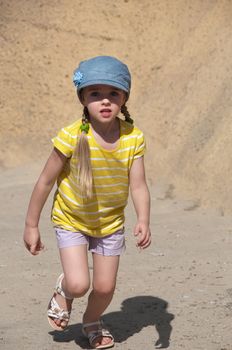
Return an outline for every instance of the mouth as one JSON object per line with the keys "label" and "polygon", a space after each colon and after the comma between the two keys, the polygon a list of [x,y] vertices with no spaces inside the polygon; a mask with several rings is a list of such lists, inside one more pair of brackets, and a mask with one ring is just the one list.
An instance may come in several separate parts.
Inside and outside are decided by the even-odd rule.
{"label": "mouth", "polygon": [[100,112],[103,117],[109,117],[110,116],[112,112],[111,109],[107,108],[103,108],[105,109],[101,109]]}
{"label": "mouth", "polygon": [[111,109],[107,108],[103,108],[105,109],[101,109],[100,112],[103,113],[105,112],[110,113],[111,111]]}

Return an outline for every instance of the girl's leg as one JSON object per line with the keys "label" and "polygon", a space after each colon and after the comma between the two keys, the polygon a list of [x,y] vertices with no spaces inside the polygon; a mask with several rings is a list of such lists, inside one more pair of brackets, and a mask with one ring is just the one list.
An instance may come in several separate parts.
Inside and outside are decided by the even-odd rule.
{"label": "girl's leg", "polygon": [[[60,249],[60,255],[62,267],[63,267],[64,277],[62,281],[62,289],[64,290],[65,294],[71,297],[76,298],[83,296],[88,290],[90,285],[90,279],[88,265],[87,248],[87,244],[82,245],[69,247]],[[72,302],[72,300],[66,299],[59,294],[55,294],[55,298],[61,309],[70,311]],[[65,328],[68,322],[60,320],[54,320],[57,325]]]}
{"label": "girl's leg", "polygon": [[[111,302],[114,293],[120,256],[105,256],[98,254],[93,253],[93,288],[89,296],[88,300],[88,304],[85,312],[83,316],[83,323],[90,323],[98,321],[103,313]],[[106,338],[99,337],[96,341],[95,345],[106,344],[110,343],[111,339],[106,337]],[[93,330],[94,326],[86,328],[86,332]]]}
{"label": "girl's leg", "polygon": [[75,298],[81,297],[89,290],[90,280],[88,264],[87,245],[84,244],[82,245],[65,248],[60,249],[60,256],[64,274],[64,278],[62,282],[62,286],[66,293],[71,296]]}

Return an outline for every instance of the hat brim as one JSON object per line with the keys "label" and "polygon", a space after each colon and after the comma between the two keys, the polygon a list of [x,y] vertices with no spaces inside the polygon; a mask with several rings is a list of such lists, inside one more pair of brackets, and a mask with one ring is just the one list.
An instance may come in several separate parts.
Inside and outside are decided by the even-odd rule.
{"label": "hat brim", "polygon": [[126,87],[122,85],[124,84],[121,84],[112,80],[113,81],[108,80],[100,79],[102,80],[97,79],[95,80],[87,81],[82,84],[81,82],[77,89],[79,91],[86,87],[94,85],[106,85],[114,87],[119,89],[122,90],[128,94],[130,94],[129,93],[128,89],[124,88]]}

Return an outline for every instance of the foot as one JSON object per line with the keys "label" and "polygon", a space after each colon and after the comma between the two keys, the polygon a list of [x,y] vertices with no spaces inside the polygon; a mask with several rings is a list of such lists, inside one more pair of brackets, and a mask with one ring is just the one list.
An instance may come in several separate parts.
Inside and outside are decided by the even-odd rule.
{"label": "foot", "polygon": [[[62,310],[70,314],[72,306],[72,300],[67,299],[60,295],[61,294],[54,293],[53,297],[56,301],[60,308]],[[51,317],[53,321],[57,326],[63,328],[61,329],[65,329],[67,327],[69,320],[65,319],[53,318]]]}
{"label": "foot", "polygon": [[55,329],[60,331],[64,330],[67,326],[69,321],[71,310],[72,303],[73,299],[66,295],[62,288],[62,281],[64,277],[63,273],[62,275],[60,275],[56,283],[55,291],[49,303],[47,312],[49,324]]}
{"label": "foot", "polygon": [[84,323],[83,326],[82,331],[85,336],[89,339],[89,342],[92,348],[97,349],[104,349],[109,348],[114,346],[114,341],[113,336],[109,333],[110,332],[102,327],[102,323],[99,321],[96,322],[90,323]]}

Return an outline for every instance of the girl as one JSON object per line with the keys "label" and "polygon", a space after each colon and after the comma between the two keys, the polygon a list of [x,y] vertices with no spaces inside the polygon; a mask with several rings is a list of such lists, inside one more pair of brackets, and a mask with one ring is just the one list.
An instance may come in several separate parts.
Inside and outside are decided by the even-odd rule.
{"label": "girl", "polygon": [[[89,290],[90,280],[87,249],[93,254],[93,273],[92,290],[89,295],[88,302],[83,318],[82,332],[87,337],[92,348],[99,349],[108,348],[114,345],[113,336],[104,328],[100,318],[113,298],[120,255],[125,248],[124,227],[124,209],[127,203],[129,186],[137,215],[137,221],[134,231],[139,249],[144,249],[151,244],[151,236],[149,227],[150,197],[145,178],[143,157],[145,148],[143,133],[133,125],[125,103],[129,98],[131,83],[131,77],[127,66],[112,56],[99,56],[82,62],[74,73],[73,80],[80,101],[84,108],[83,118],[61,130],[53,140],[54,147],[32,193],[26,218],[24,237],[25,246],[31,254],[36,255],[44,248],[38,226],[41,212],[47,198],[57,179],[57,190],[55,194],[51,216],[55,229],[63,271],[57,281],[54,294],[48,305],[48,321],[55,330],[64,330],[69,320],[73,299],[81,297]],[[125,117],[125,122],[118,117],[120,110]]]}

